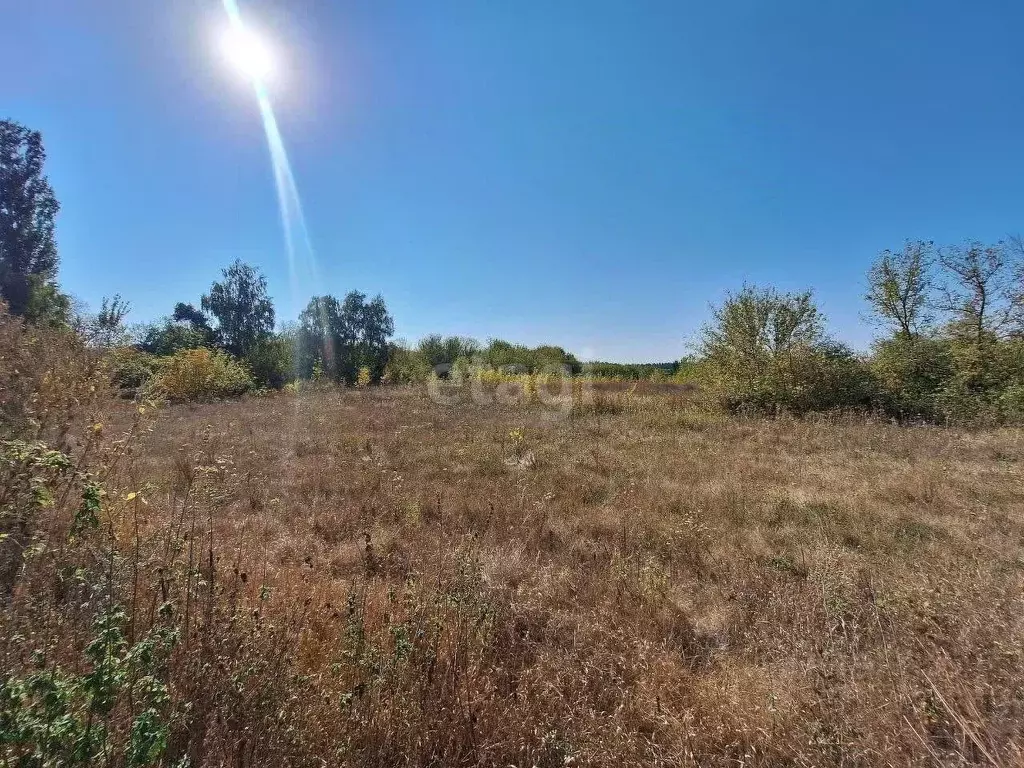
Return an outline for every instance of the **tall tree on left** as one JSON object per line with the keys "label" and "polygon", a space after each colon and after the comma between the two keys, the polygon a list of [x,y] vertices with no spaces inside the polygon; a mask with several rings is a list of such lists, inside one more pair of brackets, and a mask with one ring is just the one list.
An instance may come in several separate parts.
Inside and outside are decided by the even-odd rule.
{"label": "tall tree on left", "polygon": [[43,171],[46,156],[40,134],[10,120],[0,120],[0,297],[6,302],[11,313],[33,320],[58,320],[67,318],[69,301],[58,289],[56,283],[58,256],[54,233],[59,204]]}

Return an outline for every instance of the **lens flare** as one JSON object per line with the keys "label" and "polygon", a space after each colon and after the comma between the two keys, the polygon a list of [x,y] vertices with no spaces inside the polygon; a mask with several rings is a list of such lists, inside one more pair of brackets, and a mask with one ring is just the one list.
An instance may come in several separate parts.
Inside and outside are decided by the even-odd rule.
{"label": "lens flare", "polygon": [[256,81],[264,81],[271,73],[273,69],[273,57],[268,47],[262,39],[251,30],[238,23],[232,23],[224,36],[222,43],[223,52],[228,61],[244,75]]}
{"label": "lens flare", "polygon": [[225,50],[231,60],[250,80],[254,90],[266,137],[277,194],[293,300],[297,305],[300,294],[300,282],[306,282],[316,288],[320,282],[315,258],[305,219],[301,200],[290,161],[265,82],[274,64],[270,51],[263,42],[248,29],[243,21],[237,0],[221,0],[231,26],[225,41]]}
{"label": "lens flare", "polygon": [[316,284],[318,280],[316,264],[299,193],[290,161],[264,80],[274,63],[267,45],[249,29],[243,21],[237,0],[222,0],[230,25],[225,47],[231,59],[250,79],[254,90],[266,137],[277,194],[293,294],[298,297],[300,275]]}

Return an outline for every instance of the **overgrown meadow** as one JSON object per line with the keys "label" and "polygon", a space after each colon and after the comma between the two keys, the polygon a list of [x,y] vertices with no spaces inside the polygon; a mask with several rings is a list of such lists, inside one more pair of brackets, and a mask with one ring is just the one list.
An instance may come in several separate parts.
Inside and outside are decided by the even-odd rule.
{"label": "overgrown meadow", "polygon": [[66,337],[8,320],[0,326],[6,371],[0,403],[21,437],[2,445],[2,691],[0,754],[7,765],[217,766],[1018,765],[1024,758],[1022,435],[1019,429],[902,426],[871,416],[747,417],[706,408],[692,390],[671,386],[576,388],[569,409],[553,409],[528,392],[480,405],[458,383],[444,383],[447,406],[420,386],[314,387],[220,403],[172,405],[115,398],[104,359]]}

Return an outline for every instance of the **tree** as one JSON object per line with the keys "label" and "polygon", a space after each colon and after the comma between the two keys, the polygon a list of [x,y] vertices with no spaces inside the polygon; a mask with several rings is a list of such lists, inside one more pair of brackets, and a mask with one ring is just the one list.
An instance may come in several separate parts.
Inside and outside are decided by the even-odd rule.
{"label": "tree", "polygon": [[1012,260],[1004,243],[988,246],[975,242],[967,245],[944,248],[939,253],[939,262],[950,280],[943,288],[941,308],[953,314],[952,330],[955,336],[977,347],[983,346],[988,338],[1000,336],[1005,330],[1012,316]]}
{"label": "tree", "polygon": [[76,324],[78,331],[88,345],[103,348],[107,348],[124,345],[129,335],[123,323],[132,306],[117,293],[111,298],[103,297],[99,312],[93,316],[81,316]]}
{"label": "tree", "polygon": [[931,321],[928,311],[931,287],[932,243],[920,241],[914,242],[908,241],[900,252],[885,250],[872,265],[868,274],[869,289],[866,298],[879,322],[891,327],[895,334],[905,339],[916,339]]}
{"label": "tree", "polygon": [[40,134],[12,121],[0,119],[0,298],[7,302],[10,312],[31,319],[67,314],[67,300],[55,287],[58,257],[54,233],[59,204],[43,171],[46,156]]}
{"label": "tree", "polygon": [[190,303],[179,302],[175,305],[172,317],[174,322],[187,328],[196,335],[203,338],[202,346],[215,346],[219,345],[218,333],[210,324],[208,316],[202,311]]}
{"label": "tree", "polygon": [[1012,267],[1013,281],[1010,293],[1012,320],[1013,324],[1012,329],[1014,336],[1024,339],[1024,239],[1019,234],[1010,238],[1010,252],[1013,263]]}
{"label": "tree", "polygon": [[715,360],[753,376],[761,375],[770,364],[784,358],[798,348],[812,348],[823,340],[823,321],[809,291],[781,294],[773,288],[744,286],[739,293],[729,295],[720,307],[713,309],[713,322],[704,328],[701,349],[704,357],[709,360]]}
{"label": "tree", "polygon": [[367,302],[364,294],[354,291],[347,295],[342,309],[355,325],[358,349],[356,366],[369,368],[370,380],[375,383],[379,382],[386,368],[389,353],[388,342],[394,332],[394,322],[381,295]]}
{"label": "tree", "polygon": [[309,378],[318,365],[330,378],[338,379],[335,349],[347,343],[342,325],[340,303],[332,296],[326,295],[321,297],[313,297],[299,316],[297,332],[297,369],[301,376]]}
{"label": "tree", "polygon": [[799,412],[863,403],[868,395],[863,367],[847,348],[828,339],[824,332],[824,319],[814,303],[811,292],[781,293],[772,288],[745,286],[738,293],[729,294],[721,306],[713,309],[713,320],[704,328],[700,346],[707,387],[728,408],[787,409]]}
{"label": "tree", "polygon": [[945,386],[946,411],[986,411],[1003,385],[996,363],[999,352],[998,347],[1010,328],[1013,315],[1012,275],[1013,267],[1011,255],[1003,242],[988,246],[975,242],[962,246],[950,247],[940,250],[939,261],[945,272],[948,282],[943,286],[941,308],[950,313],[951,319],[945,330],[950,340],[954,371],[951,379]]}
{"label": "tree", "polygon": [[534,360],[530,349],[524,345],[516,344],[500,339],[489,339],[487,346],[482,353],[482,358],[490,367],[511,372],[527,373],[531,371]]}
{"label": "tree", "polygon": [[261,341],[251,350],[245,359],[253,378],[257,384],[278,389],[294,377],[293,362],[294,345],[289,335],[282,334],[268,337]]}
{"label": "tree", "polygon": [[353,290],[340,302],[333,296],[314,297],[300,315],[298,333],[298,369],[303,376],[310,376],[318,361],[326,375],[338,381],[352,384],[357,382],[361,366],[369,369],[371,381],[379,381],[387,364],[389,352],[388,340],[394,331],[394,326],[383,299],[379,296],[367,303],[365,294]]}
{"label": "tree", "polygon": [[207,334],[188,324],[175,322],[169,318],[165,318],[161,321],[143,326],[138,334],[137,348],[144,352],[154,355],[163,356],[173,355],[181,350],[205,347],[211,347]]}
{"label": "tree", "polygon": [[470,338],[455,336],[444,337],[440,334],[430,334],[420,340],[417,346],[417,350],[429,367],[442,378],[446,378],[455,362],[460,358],[470,359],[480,353],[480,344],[475,340]]}
{"label": "tree", "polygon": [[201,303],[202,309],[216,317],[221,342],[226,349],[237,357],[244,357],[262,341],[269,337],[273,331],[275,315],[272,301],[268,295],[266,278],[254,267],[237,260],[222,271],[223,281],[212,284],[209,294],[202,296]]}

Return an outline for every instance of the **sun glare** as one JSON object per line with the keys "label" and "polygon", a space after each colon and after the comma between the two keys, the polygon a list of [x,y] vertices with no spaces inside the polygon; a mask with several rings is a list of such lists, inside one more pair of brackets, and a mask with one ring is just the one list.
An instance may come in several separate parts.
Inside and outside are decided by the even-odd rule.
{"label": "sun glare", "polygon": [[239,24],[232,24],[223,37],[223,52],[230,63],[243,74],[257,81],[264,81],[273,69],[273,57],[265,42],[251,30]]}

